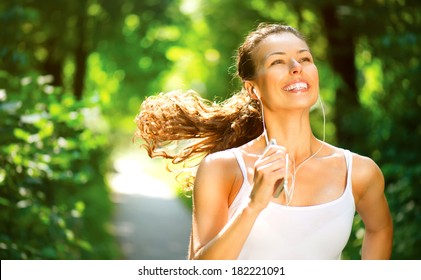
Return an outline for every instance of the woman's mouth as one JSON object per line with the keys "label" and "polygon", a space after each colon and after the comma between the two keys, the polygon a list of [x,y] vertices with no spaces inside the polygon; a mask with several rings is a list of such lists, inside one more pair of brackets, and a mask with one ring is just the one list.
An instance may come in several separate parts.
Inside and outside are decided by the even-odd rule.
{"label": "woman's mouth", "polygon": [[309,85],[307,83],[303,82],[296,82],[282,88],[282,90],[289,92],[297,92],[308,89],[309,87]]}

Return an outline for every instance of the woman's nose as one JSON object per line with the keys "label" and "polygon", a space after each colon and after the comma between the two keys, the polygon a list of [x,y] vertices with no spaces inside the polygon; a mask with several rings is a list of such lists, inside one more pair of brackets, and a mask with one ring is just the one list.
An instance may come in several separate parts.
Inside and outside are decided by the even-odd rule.
{"label": "woman's nose", "polygon": [[294,75],[301,74],[302,70],[302,66],[297,60],[293,59],[292,58],[290,65],[290,74]]}

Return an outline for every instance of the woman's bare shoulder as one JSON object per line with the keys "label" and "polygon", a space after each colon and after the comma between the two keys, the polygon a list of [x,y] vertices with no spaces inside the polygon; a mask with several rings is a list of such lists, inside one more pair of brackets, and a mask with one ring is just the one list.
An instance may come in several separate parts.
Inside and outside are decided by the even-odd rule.
{"label": "woman's bare shoulder", "polygon": [[197,202],[202,201],[219,201],[221,204],[217,207],[222,207],[222,205],[229,205],[229,198],[233,188],[237,183],[241,177],[241,172],[238,166],[235,155],[232,150],[227,150],[207,155],[200,163],[196,176],[193,190],[195,199]]}
{"label": "woman's bare shoulder", "polygon": [[374,160],[367,156],[361,155],[354,152],[352,154],[353,164],[352,175],[353,189],[356,197],[355,198],[356,202],[363,198],[368,191],[380,193],[383,193],[384,189],[384,178],[381,170]]}
{"label": "woman's bare shoulder", "polygon": [[[377,164],[369,157],[350,151],[352,158],[352,177],[353,185],[357,184],[358,185],[366,185],[373,181],[379,180],[379,176],[382,177],[382,174]],[[343,157],[344,149],[328,144],[326,144],[328,153],[330,156]]]}
{"label": "woman's bare shoulder", "polygon": [[231,150],[233,149],[229,149],[227,150],[220,151],[207,155],[204,159],[204,161],[209,162],[215,162],[224,164],[228,163],[233,160],[235,160],[235,156],[233,151]]}
{"label": "woman's bare shoulder", "polygon": [[382,173],[379,167],[374,160],[367,156],[361,155],[354,152],[352,153],[353,161],[353,180],[355,176],[355,182],[367,183],[373,180],[378,180],[380,175],[380,177],[382,177]]}
{"label": "woman's bare shoulder", "polygon": [[231,167],[235,166],[236,162],[235,153],[231,150],[224,150],[207,155],[202,161],[199,166],[199,168],[212,168],[213,170],[220,171],[229,171],[229,167]]}
{"label": "woman's bare shoulder", "polygon": [[[374,160],[369,157],[350,151],[352,158],[352,176],[353,188],[354,192],[358,197],[362,197],[367,190],[370,186],[381,188],[383,187],[383,175],[379,167]],[[344,149],[328,144],[326,144],[326,148],[325,152],[330,157],[334,157],[339,158],[343,157]]]}
{"label": "woman's bare shoulder", "polygon": [[236,172],[238,168],[235,168],[238,166],[234,152],[231,150],[225,150],[221,151],[207,155],[201,162],[198,169],[196,178],[200,180],[205,179],[212,179],[213,182],[220,180],[228,181],[233,180],[237,176]]}

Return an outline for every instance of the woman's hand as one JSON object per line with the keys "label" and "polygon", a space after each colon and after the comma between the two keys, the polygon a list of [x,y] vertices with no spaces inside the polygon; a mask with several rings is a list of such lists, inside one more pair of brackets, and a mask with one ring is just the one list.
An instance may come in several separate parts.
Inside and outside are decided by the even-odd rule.
{"label": "woman's hand", "polygon": [[260,211],[267,207],[273,196],[276,187],[282,182],[285,177],[286,161],[286,150],[284,147],[276,145],[270,145],[254,164],[254,176],[252,192],[251,191],[250,198],[249,207],[255,210]]}

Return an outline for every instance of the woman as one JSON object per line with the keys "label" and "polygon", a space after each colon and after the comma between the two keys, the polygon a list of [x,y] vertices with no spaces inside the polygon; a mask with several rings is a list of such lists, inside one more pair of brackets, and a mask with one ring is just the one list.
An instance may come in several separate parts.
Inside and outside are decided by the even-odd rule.
{"label": "woman", "polygon": [[[360,215],[365,225],[365,234],[362,249],[362,259],[390,259],[392,242],[392,223],[387,202],[384,195],[384,178],[378,166],[370,159],[328,144],[313,135],[310,124],[310,108],[319,100],[319,82],[318,73],[310,50],[302,35],[289,26],[273,24],[260,24],[257,29],[249,34],[238,52],[237,62],[238,74],[243,82],[243,89],[222,104],[209,103],[193,93],[173,92],[146,99],[136,120],[139,129],[137,135],[145,140],[150,157],[163,156],[181,162],[200,154],[207,156],[201,162],[195,176],[193,191],[193,219],[189,259],[339,259],[350,235],[355,209]],[[171,154],[161,148],[172,141],[197,138],[175,154]],[[267,146],[270,139],[274,139],[277,144]]]}

